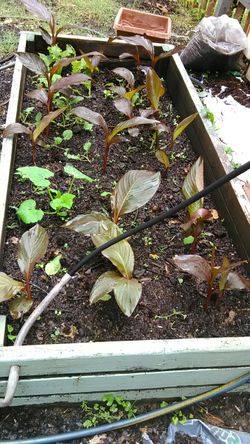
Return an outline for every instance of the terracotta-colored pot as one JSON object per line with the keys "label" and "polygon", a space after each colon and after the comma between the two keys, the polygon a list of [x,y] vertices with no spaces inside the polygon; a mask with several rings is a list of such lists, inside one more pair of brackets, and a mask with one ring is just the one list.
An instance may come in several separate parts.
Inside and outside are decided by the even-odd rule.
{"label": "terracotta-colored pot", "polygon": [[115,19],[113,27],[117,35],[125,35],[129,36],[134,35],[144,35],[151,40],[155,42],[164,42],[170,38],[171,34],[171,19],[167,17],[149,13],[142,11],[125,8],[121,7]]}

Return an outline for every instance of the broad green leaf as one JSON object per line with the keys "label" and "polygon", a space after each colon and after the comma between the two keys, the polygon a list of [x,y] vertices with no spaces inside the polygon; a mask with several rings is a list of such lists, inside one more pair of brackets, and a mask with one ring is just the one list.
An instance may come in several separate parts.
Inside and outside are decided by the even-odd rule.
{"label": "broad green leaf", "polygon": [[36,74],[41,75],[45,75],[47,72],[47,68],[45,64],[38,55],[34,54],[35,53],[21,52],[17,52],[16,54],[21,63],[28,69]]}
{"label": "broad green leaf", "polygon": [[30,129],[24,125],[23,125],[19,123],[12,123],[14,124],[10,124],[4,129],[3,133],[3,137],[8,137],[13,135],[14,134],[20,134],[25,133],[30,135],[32,134]]}
{"label": "broad green leaf", "polygon": [[172,140],[172,145],[174,142],[181,133],[186,129],[188,125],[192,123],[195,118],[197,117],[198,113],[194,113],[182,120],[176,127],[173,133]]}
{"label": "broad green leaf", "polygon": [[53,84],[51,87],[51,92],[55,92],[72,85],[77,85],[82,83],[87,80],[89,80],[92,78],[84,74],[79,73],[77,74],[73,74],[69,76],[61,78],[61,79],[54,83]]}
{"label": "broad green leaf", "polygon": [[94,179],[86,175],[70,164],[66,164],[66,165],[64,168],[64,172],[72,176],[76,179],[83,180],[90,183],[94,182]]}
{"label": "broad green leaf", "polygon": [[115,127],[111,133],[112,134],[109,134],[107,138],[107,142],[111,145],[113,143],[112,140],[117,134],[129,128],[135,127],[142,125],[156,124],[160,122],[158,120],[143,118],[145,117],[135,117],[133,118],[123,122],[121,122],[117,125]]}
{"label": "broad green leaf", "polygon": [[159,103],[160,97],[164,95],[165,91],[165,89],[162,84],[161,80],[155,71],[151,68],[149,68],[146,77],[146,85],[147,95],[152,107],[155,111],[159,109]]}
{"label": "broad green leaf", "polygon": [[114,104],[118,111],[124,114],[128,117],[131,118],[133,113],[133,108],[132,103],[127,99],[123,98],[119,98],[115,100],[114,99]]}
{"label": "broad green leaf", "polygon": [[107,230],[106,222],[110,220],[108,218],[105,214],[97,212],[93,212],[85,215],[79,215],[74,218],[63,225],[64,227],[75,231],[80,233],[92,235],[93,234],[97,234],[102,233]]}
{"label": "broad green leaf", "polygon": [[104,296],[112,291],[114,287],[120,279],[122,279],[120,275],[115,272],[109,271],[104,273],[103,273],[97,280],[94,285],[94,286],[91,291],[90,298],[90,304],[92,304],[98,302]]}
{"label": "broad green leaf", "polygon": [[199,280],[201,281],[205,281],[209,282],[211,278],[211,269],[210,265],[208,261],[202,257],[198,255],[181,255],[177,256],[178,255],[174,256],[173,261],[175,264],[177,266],[183,271],[188,273],[194,276]]}
{"label": "broad green leaf", "polygon": [[101,114],[97,113],[93,111],[88,108],[84,107],[77,107],[72,110],[72,114],[74,114],[83,119],[88,121],[89,122],[99,126],[101,126],[105,133],[106,135],[108,132],[108,128],[106,123],[104,119]]}
{"label": "broad green leaf", "polygon": [[33,133],[33,140],[36,142],[37,139],[40,135],[50,124],[53,120],[54,120],[62,113],[66,110],[66,107],[62,107],[64,108],[61,108],[51,112],[45,116],[43,118],[39,123],[37,127]]}
{"label": "broad green leaf", "polygon": [[62,267],[61,268],[61,263],[60,261],[62,257],[62,255],[59,255],[57,256],[46,264],[45,268],[45,272],[48,276],[52,276],[55,275],[60,272]]}
{"label": "broad green leaf", "polygon": [[[185,179],[182,188],[182,192],[185,198],[187,199],[193,196],[200,191],[202,191],[204,187],[204,163],[201,157],[199,157],[190,170]],[[203,199],[199,199],[199,200],[188,206],[188,211],[190,216],[198,210],[203,208]]]}
{"label": "broad green leaf", "polygon": [[68,130],[64,130],[62,134],[63,138],[63,140],[67,141],[72,139],[73,135],[73,131],[69,129]]}
{"label": "broad green leaf", "polygon": [[49,169],[42,168],[35,166],[27,166],[25,167],[21,167],[17,168],[16,173],[17,174],[23,179],[28,179],[37,187],[42,188],[46,188],[50,186],[50,182],[48,178],[54,177],[54,173],[48,170]]}
{"label": "broad green leaf", "polygon": [[[134,266],[134,254],[132,248],[128,242],[125,240],[117,243],[113,245],[102,251],[102,255],[109,259],[113,264],[120,272],[123,276],[129,279],[132,277],[133,270]],[[107,234],[103,233],[104,234],[97,234],[92,236],[92,240],[95,246],[98,247],[104,244],[104,243],[120,234],[118,230],[117,234],[112,231]]]}
{"label": "broad green leaf", "polygon": [[114,292],[116,301],[119,307],[123,313],[127,316],[131,316],[137,305],[141,296],[142,291],[142,287],[140,283],[135,279],[129,279],[121,278],[117,283],[114,288]]}
{"label": "broad green leaf", "polygon": [[127,81],[128,84],[131,90],[133,88],[135,81],[135,79],[133,73],[128,69],[123,67],[119,67],[112,70],[115,74],[117,74]]}
{"label": "broad green leaf", "polygon": [[26,298],[26,296],[22,296],[17,298],[10,302],[9,306],[9,310],[11,315],[13,319],[19,319],[26,313],[30,310],[33,304],[33,300],[29,299]]}
{"label": "broad green leaf", "polygon": [[51,208],[55,210],[55,211],[59,211],[63,208],[70,209],[72,208],[75,197],[75,195],[70,193],[64,193],[60,197],[54,198],[56,199],[51,200],[50,204]]}
{"label": "broad green leaf", "polygon": [[46,252],[48,245],[48,235],[46,231],[43,227],[37,224],[29,230],[24,233],[21,238],[18,246],[17,259],[19,267],[22,273],[29,275],[37,262],[43,257]]}
{"label": "broad green leaf", "polygon": [[52,15],[50,11],[42,4],[40,3],[36,0],[20,0],[27,9],[30,12],[41,20],[45,21],[49,24],[51,23],[52,19]]}
{"label": "broad green leaf", "polygon": [[155,153],[155,155],[159,162],[163,164],[166,170],[168,169],[169,165],[169,159],[165,151],[163,150],[157,150]]}
{"label": "broad green leaf", "polygon": [[147,203],[155,194],[160,184],[160,174],[158,171],[157,173],[144,170],[130,170],[120,179],[115,188],[111,197],[111,204],[114,222],[117,223],[120,216],[124,214],[129,213],[139,208]]}
{"label": "broad green leaf", "polygon": [[192,235],[188,236],[183,239],[183,244],[185,245],[189,245],[193,244],[193,243],[195,239]]}
{"label": "broad green leaf", "polygon": [[17,210],[16,215],[21,219],[23,223],[28,224],[35,223],[43,219],[44,215],[44,212],[40,209],[36,209],[36,201],[32,199],[28,199],[21,203],[21,204]]}
{"label": "broad green leaf", "polygon": [[24,284],[23,283],[12,278],[6,274],[2,272],[0,272],[0,302],[2,302],[12,298],[24,288]]}

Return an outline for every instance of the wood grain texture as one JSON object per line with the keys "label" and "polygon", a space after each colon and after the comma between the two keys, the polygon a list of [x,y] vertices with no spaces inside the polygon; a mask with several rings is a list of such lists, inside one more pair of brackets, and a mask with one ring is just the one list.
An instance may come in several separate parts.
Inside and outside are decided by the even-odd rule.
{"label": "wood grain texture", "polygon": [[0,315],[0,346],[1,348],[4,344],[5,340],[6,322],[6,316]]}
{"label": "wood grain texture", "polygon": [[[112,391],[112,395],[120,395],[124,397],[123,399],[139,401],[156,399],[158,400],[162,400],[178,398],[195,396],[217,387],[213,386],[195,387],[191,386],[189,387],[180,387],[164,389],[165,388],[157,389],[116,391]],[[87,393],[83,392],[73,393],[68,393],[57,395],[33,396],[22,397],[24,396],[16,397],[13,401],[12,406],[33,405],[63,403],[77,403],[79,404],[83,401],[101,401],[104,395],[109,392],[105,391],[103,392],[99,392]],[[250,392],[250,386],[243,386],[233,391],[237,392]]]}
{"label": "wood grain texture", "polygon": [[250,338],[246,337],[237,338],[224,338],[165,340],[126,341],[116,342],[61,344],[8,347],[0,349],[0,377],[7,377],[10,365],[21,365],[21,376],[53,375],[101,373],[128,371],[159,371],[177,369],[209,368],[250,366]]}

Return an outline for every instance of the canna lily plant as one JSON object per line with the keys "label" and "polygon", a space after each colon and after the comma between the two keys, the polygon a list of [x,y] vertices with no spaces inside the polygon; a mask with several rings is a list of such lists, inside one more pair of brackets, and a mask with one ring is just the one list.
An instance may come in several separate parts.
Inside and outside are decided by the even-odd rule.
{"label": "canna lily plant", "polygon": [[[191,253],[196,252],[198,242],[203,229],[205,219],[206,220],[211,220],[218,219],[218,215],[217,211],[213,209],[209,210],[204,208],[204,199],[202,198],[192,204],[188,206],[188,218],[186,222],[181,226],[187,233],[190,237],[191,249]],[[186,200],[191,197],[200,191],[202,191],[204,187],[204,162],[200,156],[191,168],[184,181],[182,188],[182,192]]]}
{"label": "canna lily plant", "polygon": [[108,126],[105,120],[102,115],[93,111],[88,108],[84,107],[77,107],[72,110],[72,114],[74,114],[79,117],[89,122],[101,127],[104,133],[104,140],[103,161],[102,167],[103,169],[103,173],[106,173],[109,152],[110,148],[113,144],[118,144],[122,142],[128,140],[119,134],[126,130],[131,128],[136,127],[143,125],[153,125],[159,123],[157,120],[152,119],[148,119],[141,116],[132,118],[128,120],[121,122],[114,127],[113,130],[109,130]]}
{"label": "canna lily plant", "polygon": [[18,245],[17,259],[20,270],[24,277],[24,281],[18,281],[0,271],[0,302],[6,301],[13,299],[9,305],[10,312],[13,318],[16,319],[20,318],[23,314],[29,311],[33,304],[30,281],[32,272],[36,263],[43,257],[46,252],[48,245],[48,236],[46,230],[37,224],[24,233],[21,238]]}
{"label": "canna lily plant", "polygon": [[[144,205],[155,195],[160,183],[160,173],[156,173],[142,170],[131,170],[122,177],[114,188],[111,198],[112,219],[108,218],[107,215],[99,212],[94,212],[84,215],[79,215],[65,224],[64,227],[75,231],[82,234],[91,236],[93,243],[97,247],[122,233],[121,229],[118,225],[121,217],[125,214],[131,213]],[[90,303],[92,304],[104,299],[107,300],[107,295],[113,291],[117,303],[122,312],[127,316],[131,316],[137,305],[141,296],[142,288],[141,283],[133,277],[134,261],[134,254],[132,248],[127,240],[123,240],[106,249],[102,252],[103,256],[110,260],[112,264],[116,267],[116,271],[109,271],[102,274],[97,280],[92,289],[90,297]]]}
{"label": "canna lily plant", "polygon": [[215,251],[214,249],[211,264],[204,258],[198,255],[185,255],[175,256],[173,259],[174,264],[184,272],[188,273],[195,277],[199,282],[207,282],[207,292],[204,304],[204,308],[207,309],[212,297],[215,297],[215,301],[216,305],[220,302],[223,297],[225,292],[229,290],[238,290],[250,288],[250,280],[240,275],[232,270],[242,264],[245,261],[241,261],[234,263],[230,263],[227,257],[224,257],[221,265],[215,265]]}
{"label": "canna lily plant", "polygon": [[19,134],[24,133],[29,135],[31,141],[32,147],[32,161],[34,166],[36,163],[36,144],[38,143],[40,135],[44,132],[45,129],[49,127],[50,123],[55,120],[58,116],[66,110],[66,106],[62,108],[51,112],[44,116],[37,126],[34,130],[29,127],[19,123],[10,124],[4,129],[3,133],[3,137],[9,137],[15,134]]}

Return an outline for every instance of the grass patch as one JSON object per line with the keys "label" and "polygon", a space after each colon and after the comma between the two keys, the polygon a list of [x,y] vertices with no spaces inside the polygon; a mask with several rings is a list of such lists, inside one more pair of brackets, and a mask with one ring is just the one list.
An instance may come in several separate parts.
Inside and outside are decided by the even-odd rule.
{"label": "grass patch", "polygon": [[19,37],[19,35],[15,32],[11,30],[4,30],[4,33],[3,30],[0,34],[0,58],[2,58],[8,54],[13,52],[16,51],[18,43]]}

